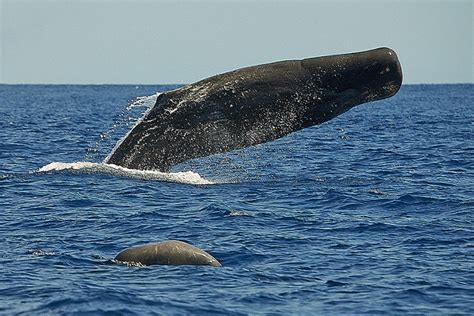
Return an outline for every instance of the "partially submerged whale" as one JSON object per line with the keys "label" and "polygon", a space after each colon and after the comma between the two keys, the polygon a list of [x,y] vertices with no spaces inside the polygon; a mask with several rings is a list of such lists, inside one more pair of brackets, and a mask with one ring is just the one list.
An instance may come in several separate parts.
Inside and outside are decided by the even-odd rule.
{"label": "partially submerged whale", "polygon": [[136,263],[144,265],[208,265],[218,267],[222,266],[215,258],[206,252],[185,242],[174,240],[170,240],[168,241],[158,242],[130,248],[126,249],[118,254],[114,259],[119,262]]}
{"label": "partially submerged whale", "polygon": [[278,62],[245,68],[214,76],[159,95],[155,105],[145,114],[143,118],[118,145],[105,163],[113,164],[134,169],[155,169],[166,172],[172,166],[190,159],[221,153],[262,143],[277,139],[295,131],[325,122],[347,111],[356,105],[393,96],[400,88],[402,81],[402,71],[396,53],[387,47],[368,51],[339,55]]}

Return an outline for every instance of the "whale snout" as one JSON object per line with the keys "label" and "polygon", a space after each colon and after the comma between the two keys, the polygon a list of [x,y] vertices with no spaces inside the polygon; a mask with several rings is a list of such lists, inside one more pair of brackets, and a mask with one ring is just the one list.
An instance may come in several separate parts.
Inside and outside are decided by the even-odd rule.
{"label": "whale snout", "polygon": [[397,93],[401,86],[403,78],[401,65],[395,51],[389,48],[383,47],[366,53],[369,55],[365,57],[369,63],[365,66],[360,74],[359,82],[366,83],[361,86],[365,96],[365,101],[371,101],[392,96]]}

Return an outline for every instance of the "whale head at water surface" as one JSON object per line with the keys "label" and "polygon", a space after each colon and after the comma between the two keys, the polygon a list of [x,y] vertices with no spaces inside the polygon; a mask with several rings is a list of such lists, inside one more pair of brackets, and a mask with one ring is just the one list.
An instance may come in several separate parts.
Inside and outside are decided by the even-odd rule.
{"label": "whale head at water surface", "polygon": [[118,145],[106,162],[134,169],[155,169],[166,171],[172,166],[190,159],[221,153],[262,143],[277,139],[298,130],[325,122],[345,112],[358,104],[382,99],[392,96],[399,90],[402,82],[402,71],[396,53],[387,47],[372,50],[347,54],[278,62],[245,68],[214,76],[163,94],[158,97],[155,105]]}
{"label": "whale head at water surface", "polygon": [[117,262],[131,263],[145,265],[205,265],[217,267],[221,266],[220,262],[216,260],[213,256],[201,249],[184,242],[175,240],[169,240],[160,242],[151,243],[144,245],[128,248],[120,252],[114,259]]}

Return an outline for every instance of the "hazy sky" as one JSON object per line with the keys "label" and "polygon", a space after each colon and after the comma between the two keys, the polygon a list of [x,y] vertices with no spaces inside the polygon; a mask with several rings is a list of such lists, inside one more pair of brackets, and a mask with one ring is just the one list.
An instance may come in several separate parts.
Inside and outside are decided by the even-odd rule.
{"label": "hazy sky", "polygon": [[387,46],[398,52],[404,72],[404,83],[473,82],[473,0],[419,1],[356,0],[315,1],[134,1],[1,0],[0,26],[1,42],[0,83],[134,83],[138,84],[189,83],[215,74],[242,67],[267,62],[349,52]]}

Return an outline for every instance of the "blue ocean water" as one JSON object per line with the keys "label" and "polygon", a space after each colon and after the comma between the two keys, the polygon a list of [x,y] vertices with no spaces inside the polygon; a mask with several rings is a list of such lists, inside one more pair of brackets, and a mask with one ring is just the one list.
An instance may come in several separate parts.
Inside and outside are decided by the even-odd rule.
{"label": "blue ocean water", "polygon": [[[171,175],[144,173],[108,168],[100,164],[143,111],[152,103],[154,94],[175,86],[51,85],[0,85],[0,314],[95,314],[99,313],[146,314],[355,314],[363,313],[442,314],[474,314],[474,85],[405,85],[395,97],[357,107],[330,122],[298,132],[276,141],[227,154],[195,160],[175,167]],[[168,239],[183,240],[208,251],[222,263],[223,267],[183,266],[126,267],[109,261],[120,251],[131,246]]]}

